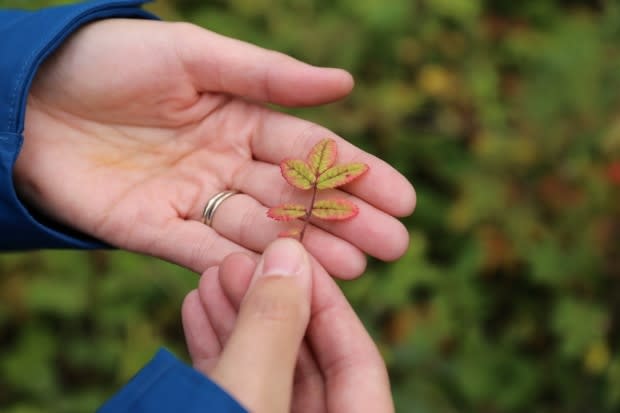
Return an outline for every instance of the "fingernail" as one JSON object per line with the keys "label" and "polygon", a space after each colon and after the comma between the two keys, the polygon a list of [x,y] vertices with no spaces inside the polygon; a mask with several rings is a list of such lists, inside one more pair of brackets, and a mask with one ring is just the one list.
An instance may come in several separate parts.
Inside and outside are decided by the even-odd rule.
{"label": "fingernail", "polygon": [[308,264],[307,254],[301,244],[293,239],[283,238],[275,241],[267,248],[263,254],[262,260],[259,266],[256,276],[291,276],[300,275],[306,268]]}

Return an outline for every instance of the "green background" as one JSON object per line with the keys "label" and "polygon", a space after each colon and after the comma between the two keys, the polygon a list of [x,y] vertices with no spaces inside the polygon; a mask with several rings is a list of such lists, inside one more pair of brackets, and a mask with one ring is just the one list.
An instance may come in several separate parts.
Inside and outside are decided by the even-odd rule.
{"label": "green background", "polygon": [[[398,412],[616,412],[620,410],[620,11],[618,1],[537,0],[507,1],[459,0],[161,0],[149,7],[167,19],[191,21],[218,32],[287,53],[314,64],[341,67],[353,72],[358,86],[347,100],[320,108],[295,110],[299,116],[315,120],[394,165],[413,182],[419,195],[416,213],[405,220],[412,238],[406,257],[395,263],[370,262],[366,276],[342,286],[379,344],[390,369]],[[116,390],[163,344],[185,358],[179,310],[184,295],[197,284],[196,275],[157,260],[118,252],[37,252],[0,256],[0,411],[10,413],[92,411]],[[0,7],[39,7],[67,1],[0,0]]]}

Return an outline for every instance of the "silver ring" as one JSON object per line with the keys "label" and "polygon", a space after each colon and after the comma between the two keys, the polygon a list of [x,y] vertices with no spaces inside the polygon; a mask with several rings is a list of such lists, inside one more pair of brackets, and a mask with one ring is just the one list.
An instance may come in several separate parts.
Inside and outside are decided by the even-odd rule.
{"label": "silver ring", "polygon": [[240,192],[233,190],[228,190],[216,194],[208,201],[204,208],[202,216],[203,216],[203,223],[207,225],[207,226],[211,226],[215,213],[217,209],[225,200],[234,195]]}

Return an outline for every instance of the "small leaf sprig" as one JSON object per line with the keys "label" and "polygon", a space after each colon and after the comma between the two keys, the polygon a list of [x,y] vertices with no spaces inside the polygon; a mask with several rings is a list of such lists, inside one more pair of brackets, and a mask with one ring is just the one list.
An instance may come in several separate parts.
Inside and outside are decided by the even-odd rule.
{"label": "small leaf sprig", "polygon": [[281,173],[285,180],[291,185],[302,190],[311,190],[312,194],[309,206],[293,203],[286,203],[270,208],[266,214],[271,218],[278,221],[288,221],[299,219],[303,221],[302,229],[293,229],[282,232],[279,236],[299,236],[299,242],[303,242],[304,235],[311,217],[325,220],[340,221],[355,217],[359,212],[358,207],[352,202],[345,199],[329,199],[317,200],[317,193],[321,190],[336,188],[355,180],[369,170],[368,165],[358,162],[336,165],[337,153],[337,145],[333,139],[327,138],[317,143],[310,151],[306,160],[296,159],[285,159],[280,164]]}

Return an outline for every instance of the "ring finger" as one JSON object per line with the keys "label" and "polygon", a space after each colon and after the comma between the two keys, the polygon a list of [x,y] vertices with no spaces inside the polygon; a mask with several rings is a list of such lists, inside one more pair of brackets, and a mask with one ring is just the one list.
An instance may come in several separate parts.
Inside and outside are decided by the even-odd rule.
{"label": "ring finger", "polygon": [[[266,216],[267,208],[251,196],[240,193],[225,200],[218,208],[213,217],[212,226],[218,233],[230,240],[251,250],[260,252],[264,250],[270,242],[277,238],[279,233],[291,226],[283,223],[273,221]],[[367,260],[361,251],[350,243],[323,230],[311,224],[307,229],[304,243],[309,252],[333,275],[344,279],[356,277],[364,271]]]}

